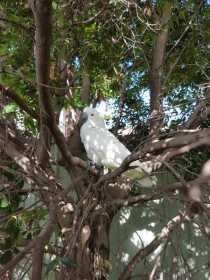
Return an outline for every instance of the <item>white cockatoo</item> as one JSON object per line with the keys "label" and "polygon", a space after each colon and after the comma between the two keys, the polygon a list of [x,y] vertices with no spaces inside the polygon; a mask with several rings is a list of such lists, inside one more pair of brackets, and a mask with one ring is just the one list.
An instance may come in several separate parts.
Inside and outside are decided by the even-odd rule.
{"label": "white cockatoo", "polygon": [[[84,145],[88,158],[96,164],[98,165],[102,165],[107,168],[112,170],[118,168],[122,163],[131,153],[110,131],[106,128],[105,123],[103,118],[96,109],[90,107],[86,107],[83,112],[82,119],[83,119],[83,123],[80,130],[80,134],[81,140]],[[146,187],[151,186],[155,184],[155,179],[147,176],[149,172],[144,164],[139,161],[135,161],[130,164],[131,167],[135,167],[135,169],[130,169],[124,174],[133,179],[137,179],[141,185]]]}

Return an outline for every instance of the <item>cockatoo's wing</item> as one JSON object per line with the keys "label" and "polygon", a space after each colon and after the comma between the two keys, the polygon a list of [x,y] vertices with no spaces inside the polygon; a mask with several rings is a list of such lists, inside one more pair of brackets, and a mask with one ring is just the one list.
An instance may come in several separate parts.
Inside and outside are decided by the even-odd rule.
{"label": "cockatoo's wing", "polygon": [[92,127],[87,124],[82,125],[80,133],[81,139],[84,145],[88,158],[95,162],[96,164],[103,165],[108,168],[113,169],[119,167],[123,161],[130,153],[128,149],[110,132],[107,129],[98,127]]}

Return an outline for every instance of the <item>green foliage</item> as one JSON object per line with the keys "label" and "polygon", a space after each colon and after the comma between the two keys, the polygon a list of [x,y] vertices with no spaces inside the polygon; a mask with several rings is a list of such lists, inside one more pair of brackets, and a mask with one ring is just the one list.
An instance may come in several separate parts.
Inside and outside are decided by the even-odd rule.
{"label": "green foliage", "polygon": [[6,197],[2,197],[1,199],[0,197],[0,211],[1,211],[5,209],[9,209],[8,208],[10,204],[7,198]]}
{"label": "green foliage", "polygon": [[3,113],[7,114],[12,113],[14,113],[17,109],[17,105],[15,103],[11,103],[9,104],[5,106],[4,105]]}
{"label": "green foliage", "polygon": [[65,267],[70,267],[72,266],[73,267],[77,265],[68,257],[56,257],[56,258],[49,262],[46,267],[46,275],[47,275],[52,271],[56,269],[56,267],[58,267],[62,265],[67,266]]}
{"label": "green foliage", "polygon": [[5,264],[11,260],[13,255],[13,254],[11,250],[7,250],[2,254],[0,256],[0,264],[4,265]]}

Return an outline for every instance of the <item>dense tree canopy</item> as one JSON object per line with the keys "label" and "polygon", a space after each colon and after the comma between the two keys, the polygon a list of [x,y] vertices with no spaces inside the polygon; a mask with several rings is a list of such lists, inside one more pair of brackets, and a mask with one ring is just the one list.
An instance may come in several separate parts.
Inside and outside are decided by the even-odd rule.
{"label": "dense tree canopy", "polygon": [[[210,33],[209,26],[210,6],[209,1],[174,1],[160,0],[156,1],[120,0],[28,0],[1,0],[0,5],[0,219],[0,272],[2,279],[151,279],[209,279],[210,201],[209,183],[210,179],[210,89],[209,85]],[[105,102],[111,116],[106,115],[108,127],[133,153],[120,167],[107,173],[102,168],[90,165],[79,137],[80,117],[83,108],[90,105],[96,107]],[[139,187],[138,182],[128,180],[124,174],[130,163],[138,159],[148,164],[150,171],[147,176],[157,176],[157,185],[152,188]],[[151,240],[145,243],[140,235],[137,244],[126,231],[129,225],[130,231],[138,235],[140,231],[152,234]]]}

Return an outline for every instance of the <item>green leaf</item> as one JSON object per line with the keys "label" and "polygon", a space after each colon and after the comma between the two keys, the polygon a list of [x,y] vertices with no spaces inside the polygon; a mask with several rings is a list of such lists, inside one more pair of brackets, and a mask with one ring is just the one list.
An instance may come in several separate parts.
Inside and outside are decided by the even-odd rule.
{"label": "green leaf", "polygon": [[3,199],[0,199],[0,208],[8,208],[9,204],[10,205],[9,201],[5,198],[1,198]]}
{"label": "green leaf", "polygon": [[28,130],[29,130],[35,134],[37,126],[36,128],[36,124],[33,119],[29,117],[25,117],[24,120],[24,125],[27,129]]}
{"label": "green leaf", "polygon": [[53,0],[52,5],[53,9],[56,10],[58,6],[58,4],[54,1]]}
{"label": "green leaf", "polygon": [[76,263],[73,262],[72,259],[66,256],[62,257],[57,257],[49,263],[46,267],[46,274],[49,274],[50,271],[54,270],[56,266],[64,265],[69,267],[70,266],[76,266]]}
{"label": "green leaf", "polygon": [[65,256],[61,258],[61,263],[66,266],[76,266],[76,263],[72,261],[73,260],[69,257]]}
{"label": "green leaf", "polygon": [[87,26],[84,28],[85,34],[86,34],[90,35],[92,32],[96,30],[96,22],[92,23],[91,25]]}
{"label": "green leaf", "polygon": [[8,250],[1,255],[0,256],[0,262],[1,264],[5,264],[11,260],[12,256],[13,255],[11,250]]}
{"label": "green leaf", "polygon": [[9,220],[7,224],[6,229],[9,234],[13,236],[13,239],[16,239],[17,238],[19,233],[21,229],[21,222],[20,218],[15,217],[17,216],[12,216],[10,220]]}
{"label": "green leaf", "polygon": [[54,270],[54,269],[58,264],[59,266],[60,261],[59,258],[56,258],[53,260],[48,264],[47,263],[46,270],[46,274],[49,274],[50,271]]}
{"label": "green leaf", "polygon": [[6,105],[3,110],[3,113],[7,114],[12,113],[14,113],[17,109],[17,105],[13,103],[9,103],[11,104]]}

